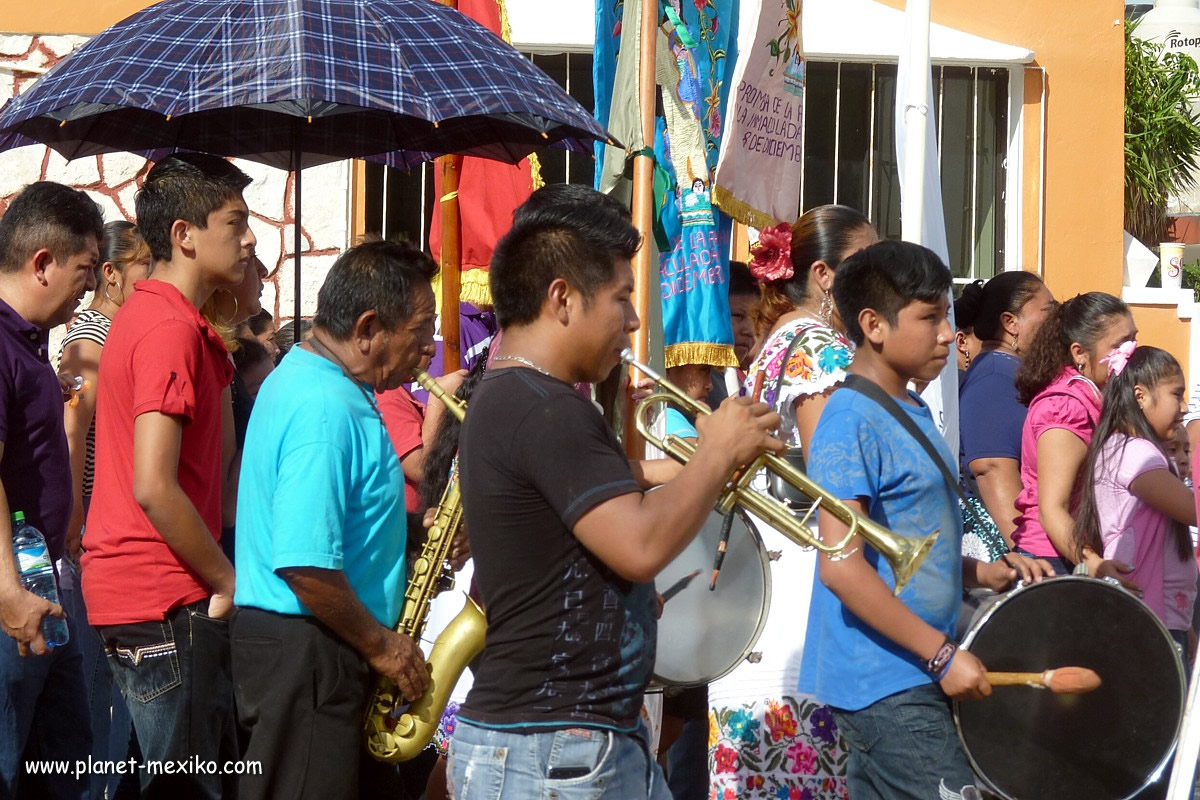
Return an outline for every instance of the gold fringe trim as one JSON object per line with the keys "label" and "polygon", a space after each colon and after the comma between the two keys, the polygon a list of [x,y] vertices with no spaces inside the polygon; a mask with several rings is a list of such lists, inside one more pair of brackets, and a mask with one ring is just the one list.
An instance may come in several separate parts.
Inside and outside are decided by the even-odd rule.
{"label": "gold fringe trim", "polygon": [[512,41],[511,25],[505,0],[497,0],[500,15],[501,37],[505,42],[511,45]]}
{"label": "gold fringe trim", "polygon": [[666,346],[665,351],[665,366],[669,368],[691,364],[702,364],[718,367],[735,367],[739,365],[732,345],[726,345],[703,342],[687,342]]}
{"label": "gold fringe trim", "polygon": [[[468,302],[480,308],[490,308],[492,304],[489,281],[489,272],[482,269],[475,268],[464,271],[460,276],[460,291],[459,298],[460,302]],[[431,282],[435,295],[436,307],[440,310],[442,306],[442,281],[440,271]]]}
{"label": "gold fringe trim", "polygon": [[729,216],[751,227],[761,230],[775,225],[777,221],[772,216],[753,207],[737,198],[725,186],[717,184],[712,187],[712,203]]}
{"label": "gold fringe trim", "polygon": [[529,162],[531,170],[531,187],[532,191],[536,191],[542,188],[545,184],[541,171],[540,161],[536,153],[530,153],[527,158]]}

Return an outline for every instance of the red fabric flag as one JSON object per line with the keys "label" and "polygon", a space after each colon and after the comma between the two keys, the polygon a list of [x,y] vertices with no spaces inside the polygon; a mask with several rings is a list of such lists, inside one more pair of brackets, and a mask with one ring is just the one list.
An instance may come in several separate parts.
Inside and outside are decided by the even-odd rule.
{"label": "red fabric flag", "polygon": [[[499,238],[511,227],[513,211],[532,194],[533,178],[530,160],[526,159],[514,166],[489,159],[465,157],[463,161],[458,197],[462,233],[461,264],[462,275],[460,300],[478,305],[491,305],[487,279],[487,272],[494,247]],[[508,40],[502,21],[501,0],[459,0],[458,10]],[[441,225],[440,202],[442,192],[440,170],[435,173],[435,207],[430,232],[430,248],[435,261],[441,258]]]}

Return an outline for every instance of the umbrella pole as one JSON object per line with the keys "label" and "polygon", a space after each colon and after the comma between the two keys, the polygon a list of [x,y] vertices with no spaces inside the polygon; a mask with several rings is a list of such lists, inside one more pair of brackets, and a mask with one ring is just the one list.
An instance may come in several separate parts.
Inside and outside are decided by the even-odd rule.
{"label": "umbrella pole", "polygon": [[302,169],[299,147],[297,143],[293,148],[292,161],[294,168],[294,207],[293,211],[294,223],[294,294],[293,329],[293,345],[300,343],[302,336],[300,328],[301,324],[302,277],[301,264],[302,236],[301,221]]}
{"label": "umbrella pole", "polygon": [[[637,360],[649,364],[649,332],[650,298],[658,294],[650,290],[657,287],[652,261],[654,208],[653,195],[653,178],[654,160],[650,155],[638,154],[634,161],[632,212],[634,224],[642,235],[642,244],[632,262],[635,283],[634,304],[642,325],[632,336],[632,348]],[[645,148],[652,148],[655,134],[655,51],[659,3],[655,0],[643,0],[641,8],[639,66],[639,104]],[[629,459],[642,459],[645,453],[645,444],[636,430],[634,422],[632,391],[624,396],[624,444]],[[637,373],[630,368],[629,381],[636,381]]]}

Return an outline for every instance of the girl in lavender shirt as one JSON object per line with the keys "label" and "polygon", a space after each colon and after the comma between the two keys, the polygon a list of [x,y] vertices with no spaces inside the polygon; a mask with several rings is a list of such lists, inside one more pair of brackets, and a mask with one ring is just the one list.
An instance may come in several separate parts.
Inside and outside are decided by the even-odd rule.
{"label": "girl in lavender shirt", "polygon": [[[1019,399],[1030,408],[1022,429],[1020,473],[1023,487],[1016,501],[1017,525],[1012,537],[1016,551],[1048,559],[1058,572],[1065,573],[1083,558],[1075,546],[1073,513],[1078,501],[1079,476],[1101,411],[1101,391],[1108,378],[1107,365],[1100,360],[1116,346],[1136,338],[1136,328],[1127,306],[1120,299],[1104,293],[1095,292],[1079,295],[1057,307],[1040,328],[1015,380]],[[1134,591],[1138,588],[1112,563],[1093,553],[1086,559],[1091,575],[1116,577]]]}
{"label": "girl in lavender shirt", "polygon": [[1129,577],[1144,589],[1144,599],[1186,653],[1197,586],[1197,566],[1188,526],[1196,523],[1196,508],[1193,495],[1178,475],[1164,448],[1182,422],[1185,385],[1182,369],[1174,357],[1160,349],[1127,342],[1106,358],[1112,375],[1105,390],[1103,410],[1088,451],[1083,494],[1074,532],[1077,547],[1085,554],[1096,553],[1130,567]]}

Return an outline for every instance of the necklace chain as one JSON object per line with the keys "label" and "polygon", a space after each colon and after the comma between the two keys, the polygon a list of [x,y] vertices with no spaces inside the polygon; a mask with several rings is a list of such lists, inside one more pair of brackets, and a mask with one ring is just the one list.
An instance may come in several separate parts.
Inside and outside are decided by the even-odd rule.
{"label": "necklace chain", "polygon": [[532,361],[521,356],[513,355],[503,356],[499,355],[492,358],[493,362],[500,361],[507,361],[516,362],[533,369],[549,377],[553,377],[550,372]]}
{"label": "necklace chain", "polygon": [[361,381],[355,378],[337,355],[314,335],[309,341],[310,346],[320,355],[338,366],[344,376],[352,382],[360,392],[382,425],[386,430],[386,424],[378,407],[372,396],[366,391]]}

